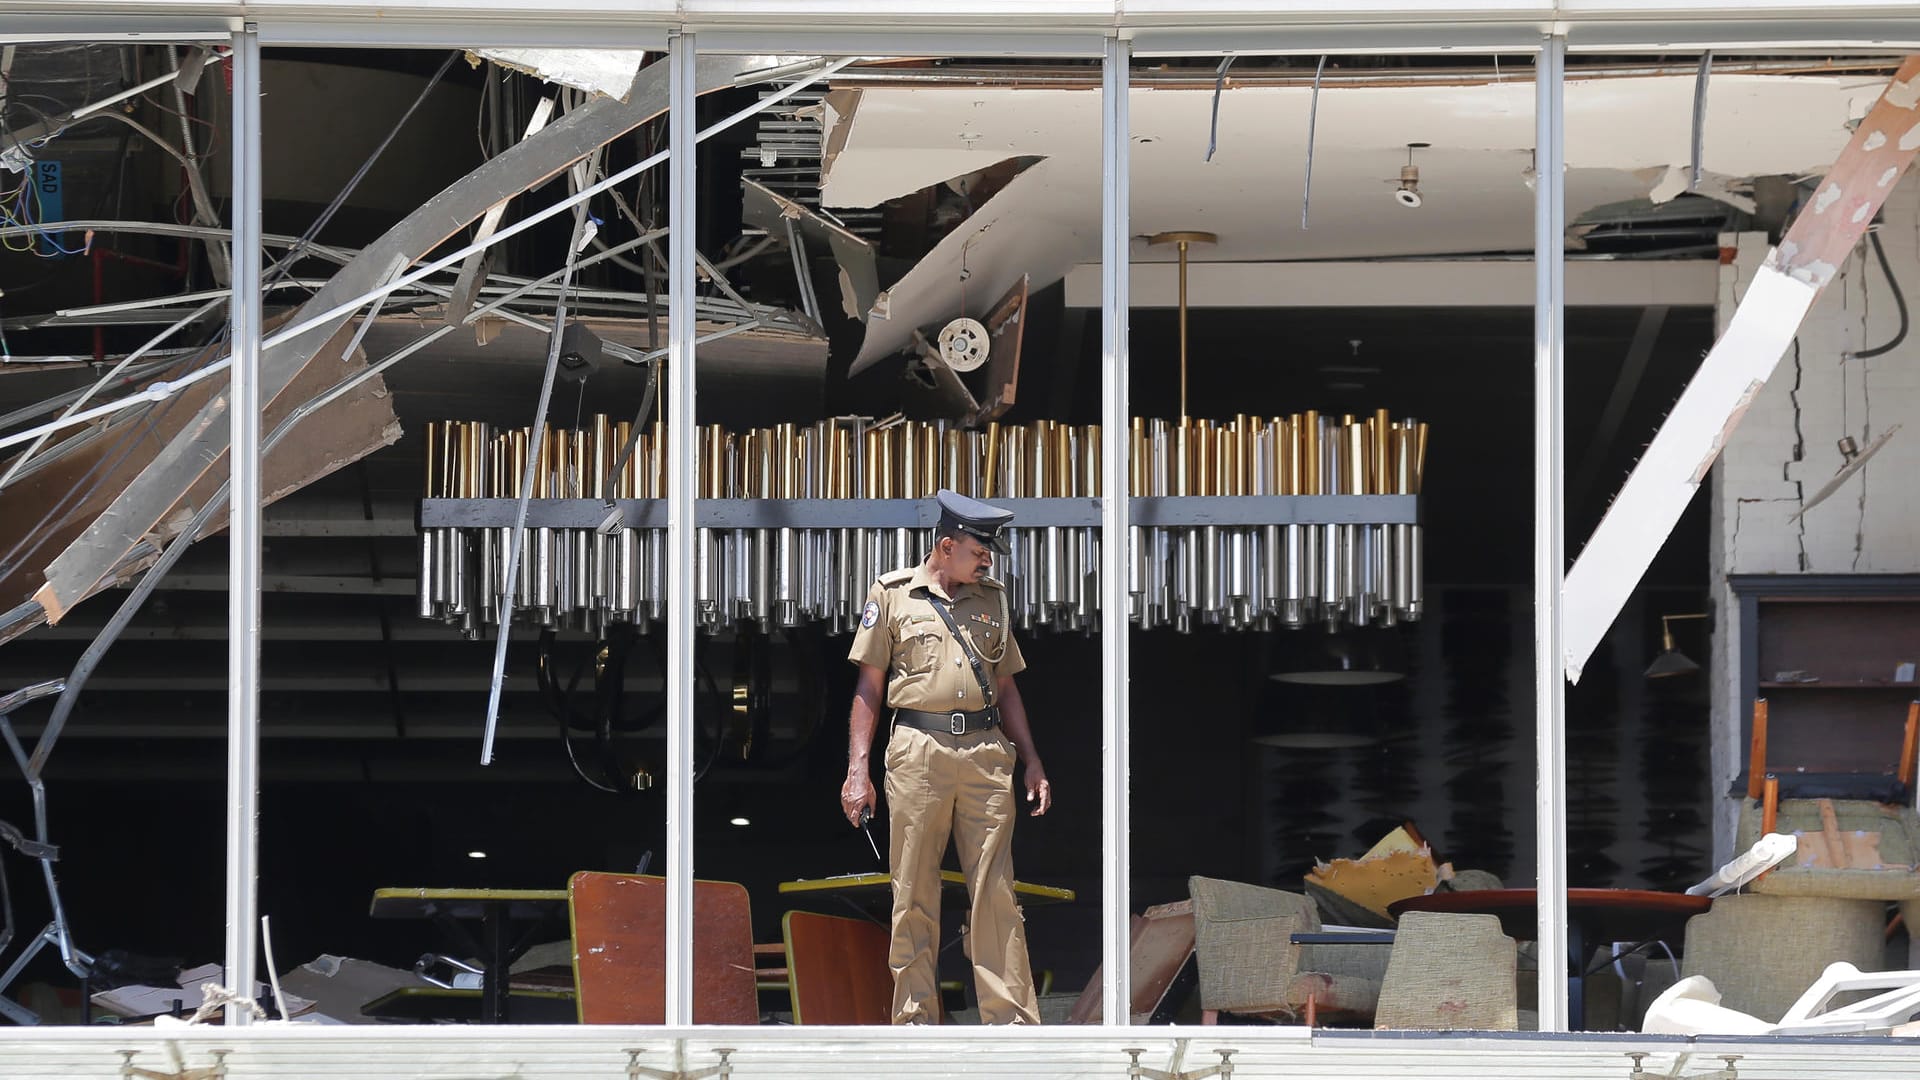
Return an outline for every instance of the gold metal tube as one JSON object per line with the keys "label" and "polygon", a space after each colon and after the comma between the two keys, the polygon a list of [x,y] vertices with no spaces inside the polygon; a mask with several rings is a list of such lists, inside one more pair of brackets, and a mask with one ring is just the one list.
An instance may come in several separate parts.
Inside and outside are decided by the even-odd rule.
{"label": "gold metal tube", "polygon": [[1350,493],[1366,493],[1368,443],[1364,423],[1353,422],[1345,426],[1347,456],[1346,467],[1346,490]]}
{"label": "gold metal tube", "polygon": [[1374,481],[1374,492],[1383,494],[1389,490],[1391,482],[1391,450],[1390,445],[1392,425],[1388,409],[1376,409],[1372,422]]}
{"label": "gold metal tube", "polygon": [[1183,418],[1174,429],[1173,466],[1173,490],[1171,494],[1175,496],[1185,496],[1191,494],[1190,483],[1189,423]]}
{"label": "gold metal tube", "polygon": [[1419,494],[1423,488],[1424,469],[1428,439],[1428,424],[1420,421],[1417,425],[1417,433],[1412,474],[1412,494]]}
{"label": "gold metal tube", "polygon": [[1102,496],[1102,429],[1100,425],[1088,425],[1083,429],[1082,446],[1084,465],[1082,471],[1083,479],[1079,495],[1097,498]]}
{"label": "gold metal tube", "polygon": [[1183,422],[1188,418],[1188,325],[1187,320],[1188,298],[1188,257],[1189,241],[1183,239],[1178,242],[1178,256],[1179,262],[1178,279],[1179,371],[1179,400],[1180,416]]}
{"label": "gold metal tube", "polygon": [[1057,423],[1051,427],[1054,438],[1054,483],[1051,490],[1053,498],[1067,498],[1073,494],[1073,428]]}
{"label": "gold metal tube", "polygon": [[1303,452],[1302,477],[1304,484],[1303,494],[1323,494],[1322,449],[1321,418],[1316,410],[1308,410],[1303,415],[1299,444]]}
{"label": "gold metal tube", "polygon": [[437,462],[436,443],[438,436],[438,421],[428,421],[425,430],[425,481],[423,489],[425,496],[430,498],[436,496],[436,466]]}
{"label": "gold metal tube", "polygon": [[940,442],[940,433],[936,425],[930,423],[921,425],[921,476],[920,487],[922,497],[931,496],[938,488],[938,462]]}

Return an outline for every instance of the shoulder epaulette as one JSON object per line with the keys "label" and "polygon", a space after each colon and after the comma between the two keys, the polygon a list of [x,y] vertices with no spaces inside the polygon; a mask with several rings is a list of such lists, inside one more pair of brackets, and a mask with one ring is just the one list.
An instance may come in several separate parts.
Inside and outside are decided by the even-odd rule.
{"label": "shoulder epaulette", "polygon": [[881,575],[878,581],[884,587],[896,587],[907,584],[913,577],[915,572],[914,568],[904,568]]}

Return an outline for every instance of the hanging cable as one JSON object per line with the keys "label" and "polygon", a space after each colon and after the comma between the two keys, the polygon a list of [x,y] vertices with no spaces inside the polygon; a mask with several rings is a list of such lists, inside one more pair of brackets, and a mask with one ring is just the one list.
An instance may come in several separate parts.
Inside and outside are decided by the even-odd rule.
{"label": "hanging cable", "polygon": [[1235,57],[1231,54],[1223,58],[1216,71],[1216,77],[1211,109],[1210,130],[1208,146],[1204,161],[1210,162],[1216,149],[1219,110],[1227,73]]}
{"label": "hanging cable", "polygon": [[1852,357],[1858,359],[1870,359],[1883,355],[1900,345],[1908,333],[1909,325],[1909,312],[1901,289],[1879,238],[1877,230],[1869,230],[1868,238],[1888,283],[1899,317],[1899,326],[1893,337],[1882,345],[1853,353]]}
{"label": "hanging cable", "polygon": [[349,180],[295,243],[287,257],[266,281],[270,284],[286,274],[325,225],[329,223],[405,125],[435,88],[461,52],[456,49],[449,54],[416,98]]}

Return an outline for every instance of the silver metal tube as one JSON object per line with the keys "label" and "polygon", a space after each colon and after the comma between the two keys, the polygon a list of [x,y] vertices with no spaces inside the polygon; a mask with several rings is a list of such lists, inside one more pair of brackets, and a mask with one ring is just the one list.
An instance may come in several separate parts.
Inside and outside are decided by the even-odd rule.
{"label": "silver metal tube", "polygon": [[1424,579],[1423,526],[1417,524],[1404,526],[1407,531],[1407,560],[1410,580],[1403,609],[1405,618],[1410,621],[1417,620],[1422,616],[1424,605]]}
{"label": "silver metal tube", "polygon": [[1039,549],[1036,553],[1042,565],[1039,569],[1044,581],[1044,602],[1050,610],[1065,604],[1065,598],[1062,563],[1065,557],[1060,534],[1062,530],[1057,527],[1047,527],[1041,535],[1043,543],[1037,545]]}
{"label": "silver metal tube", "polygon": [[1235,528],[1227,531],[1228,550],[1226,584],[1227,599],[1245,604],[1251,599],[1249,558],[1250,550],[1248,530],[1241,528]]}
{"label": "silver metal tube", "polygon": [[1314,567],[1313,554],[1309,549],[1309,541],[1318,537],[1318,531],[1311,526],[1289,524],[1282,527],[1284,549],[1281,555],[1284,578],[1281,588],[1281,601],[1280,616],[1288,627],[1300,627],[1308,621],[1308,603],[1312,594],[1309,581],[1309,572]]}
{"label": "silver metal tube", "polygon": [[645,605],[649,622],[660,621],[665,617],[667,601],[667,541],[666,530],[650,528],[647,532],[647,542],[645,546],[646,580]]}
{"label": "silver metal tube", "polygon": [[716,559],[715,530],[703,528],[698,530],[694,546],[694,579],[696,591],[697,616],[704,625],[713,625],[719,618],[717,601],[724,563]]}
{"label": "silver metal tube", "polygon": [[1292,572],[1288,557],[1290,549],[1298,545],[1288,535],[1289,530],[1298,526],[1269,525],[1261,527],[1260,565],[1262,569],[1260,596],[1262,610],[1271,613],[1280,613],[1288,596],[1288,588]]}
{"label": "silver metal tube", "polygon": [[1301,541],[1301,556],[1300,565],[1302,580],[1303,606],[1303,618],[1309,622],[1316,620],[1322,591],[1324,527],[1318,524],[1298,525]]}
{"label": "silver metal tube", "polygon": [[774,588],[774,601],[773,616],[780,626],[794,626],[798,620],[798,586],[799,556],[797,530],[783,528],[776,531],[772,572]]}
{"label": "silver metal tube", "polygon": [[753,535],[751,576],[748,592],[750,616],[764,627],[770,623],[773,609],[773,566],[776,553],[774,540],[769,529],[757,529]]}
{"label": "silver metal tube", "polygon": [[489,528],[474,529],[476,550],[474,572],[472,576],[475,590],[475,606],[481,622],[488,623],[496,620],[495,593],[493,586],[497,578],[496,561],[494,543],[494,530]]}
{"label": "silver metal tube", "polygon": [[1323,616],[1330,619],[1335,617],[1344,597],[1342,578],[1342,526],[1333,524],[1319,526],[1321,534],[1319,598]]}
{"label": "silver metal tube", "polygon": [[468,582],[469,564],[468,538],[464,529],[448,529],[449,545],[448,578],[449,612],[455,615],[465,615],[469,610],[469,587]]}
{"label": "silver metal tube", "polygon": [[531,530],[531,579],[530,602],[535,611],[543,616],[550,614],[555,606],[556,577],[554,529],[543,527]]}
{"label": "silver metal tube", "polygon": [[591,595],[593,609],[603,612],[609,608],[612,594],[612,571],[613,549],[612,537],[595,530],[587,530],[592,562]]}
{"label": "silver metal tube", "polygon": [[1222,560],[1223,549],[1222,530],[1217,526],[1204,526],[1194,538],[1199,542],[1198,570],[1200,590],[1199,595],[1194,602],[1208,621],[1216,619],[1223,606],[1221,591],[1223,573]]}
{"label": "silver metal tube", "polygon": [[437,617],[435,583],[437,560],[437,530],[422,528],[418,534],[419,556],[419,567],[416,580],[417,612],[421,618],[430,619]]}
{"label": "silver metal tube", "polygon": [[616,546],[613,607],[618,616],[631,622],[635,617],[635,610],[638,605],[639,562],[641,549],[639,537],[633,528],[622,528],[615,534]]}
{"label": "silver metal tube", "polygon": [[569,529],[571,557],[570,606],[583,617],[593,608],[594,567],[593,562],[593,531],[586,529]]}
{"label": "silver metal tube", "polygon": [[1149,541],[1144,527],[1128,525],[1127,574],[1128,618],[1145,626],[1149,576]]}

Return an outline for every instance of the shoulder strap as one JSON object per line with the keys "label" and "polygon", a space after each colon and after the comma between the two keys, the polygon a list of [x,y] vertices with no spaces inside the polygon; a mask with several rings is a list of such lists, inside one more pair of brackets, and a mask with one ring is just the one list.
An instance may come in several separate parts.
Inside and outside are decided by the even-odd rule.
{"label": "shoulder strap", "polygon": [[961,632],[947,604],[929,590],[922,590],[930,603],[956,641],[967,660],[983,694],[983,702],[988,705],[994,704],[994,695],[982,660],[972,647],[966,635]]}

